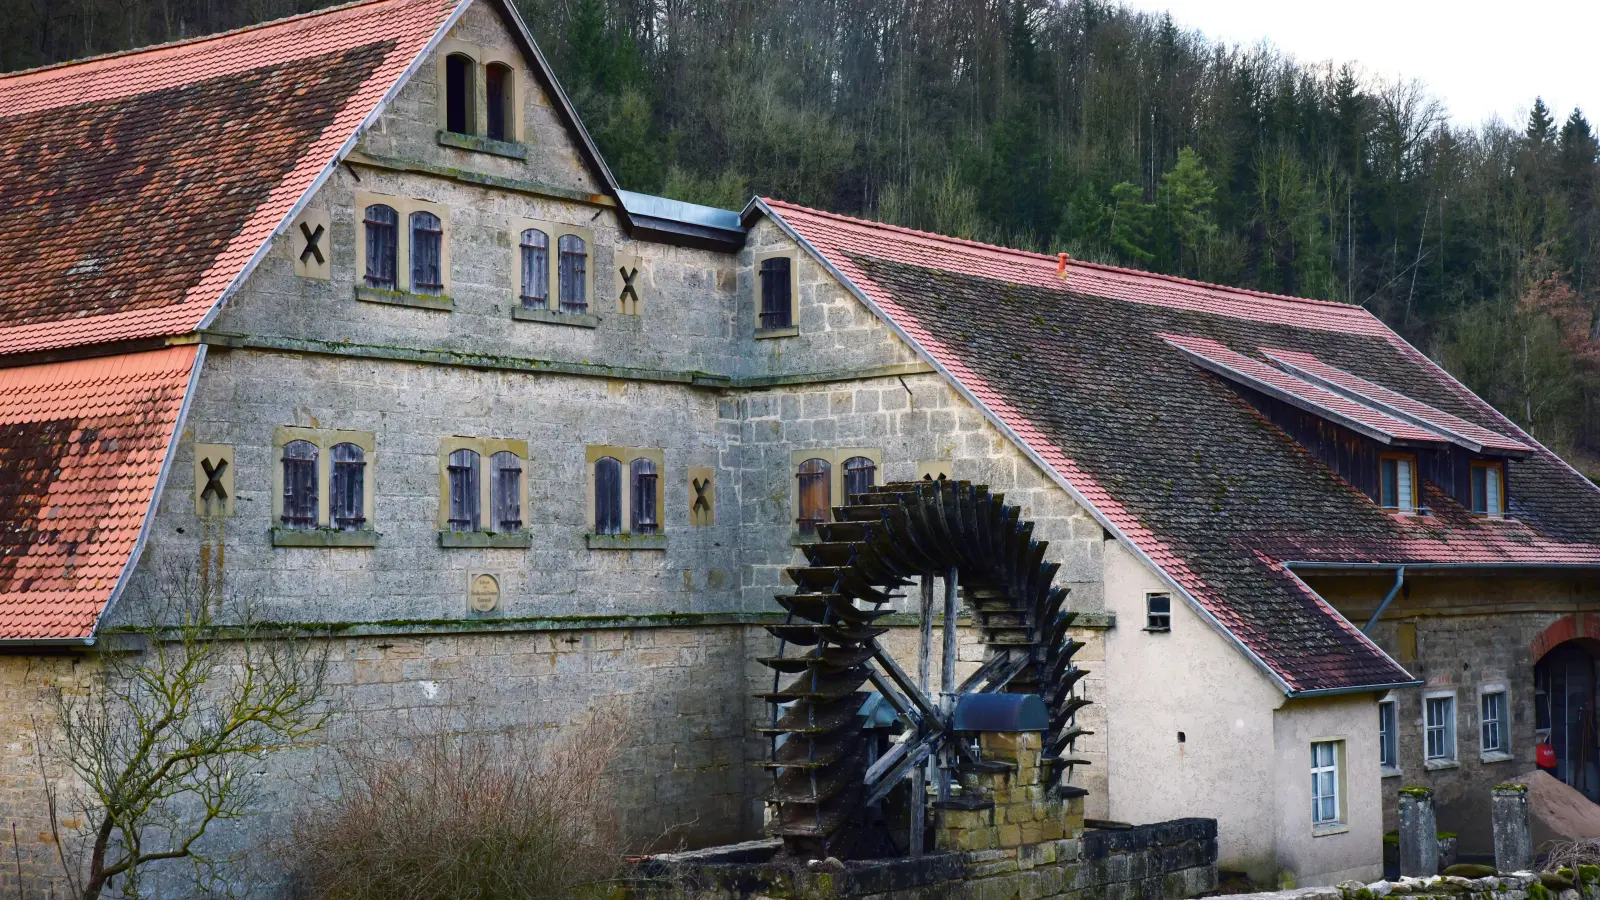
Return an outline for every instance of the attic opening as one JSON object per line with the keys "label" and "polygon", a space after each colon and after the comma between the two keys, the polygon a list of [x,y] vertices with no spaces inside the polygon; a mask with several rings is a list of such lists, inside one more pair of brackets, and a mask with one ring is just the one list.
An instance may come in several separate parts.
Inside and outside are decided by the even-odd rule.
{"label": "attic opening", "polygon": [[514,121],[513,98],[513,73],[509,66],[493,62],[485,68],[486,106],[486,138],[499,141],[513,141],[510,124]]}
{"label": "attic opening", "polygon": [[446,111],[446,130],[459,134],[474,134],[475,93],[473,81],[475,63],[471,58],[460,54],[450,54],[446,60],[446,80],[445,89]]}

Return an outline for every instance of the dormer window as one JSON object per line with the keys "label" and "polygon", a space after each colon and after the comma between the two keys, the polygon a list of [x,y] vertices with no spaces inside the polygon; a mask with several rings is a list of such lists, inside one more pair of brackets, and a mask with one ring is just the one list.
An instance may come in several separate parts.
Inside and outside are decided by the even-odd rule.
{"label": "dormer window", "polygon": [[1392,454],[1382,454],[1379,461],[1380,477],[1380,505],[1386,509],[1407,513],[1414,513],[1418,505],[1416,470],[1416,457],[1412,455]]}
{"label": "dormer window", "polygon": [[1471,511],[1476,514],[1496,517],[1505,516],[1504,479],[1504,465],[1499,462],[1478,461],[1471,463]]}
{"label": "dormer window", "polygon": [[511,105],[514,94],[512,69],[504,64],[492,63],[485,67],[485,82],[487,99],[486,116],[486,138],[498,141],[512,141],[510,123],[514,122],[514,111]]}
{"label": "dormer window", "polygon": [[475,61],[463,54],[452,54],[447,57],[445,74],[446,130],[457,134],[468,135],[475,133],[474,124],[475,92],[473,82]]}

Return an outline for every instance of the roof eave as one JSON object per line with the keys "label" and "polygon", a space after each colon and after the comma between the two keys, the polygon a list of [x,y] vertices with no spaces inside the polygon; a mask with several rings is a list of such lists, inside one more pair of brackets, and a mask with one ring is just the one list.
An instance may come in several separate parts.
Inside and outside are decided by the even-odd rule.
{"label": "roof eave", "polygon": [[1290,691],[1287,696],[1292,699],[1305,699],[1369,693],[1386,692],[1392,690],[1419,687],[1425,683],[1420,678],[1407,681],[1373,684],[1368,684],[1331,688]]}
{"label": "roof eave", "polygon": [[1240,639],[1163,567],[1157,563],[1075,486],[1044,459],[1006,423],[900,326],[781,216],[758,196],[753,198],[740,215],[747,228],[757,215],[764,215],[771,220],[923,359],[1033,463],[1089,513],[1102,528],[1117,538],[1120,544],[1148,567],[1198,615],[1248,659],[1284,694],[1292,696],[1293,690],[1287,679]]}

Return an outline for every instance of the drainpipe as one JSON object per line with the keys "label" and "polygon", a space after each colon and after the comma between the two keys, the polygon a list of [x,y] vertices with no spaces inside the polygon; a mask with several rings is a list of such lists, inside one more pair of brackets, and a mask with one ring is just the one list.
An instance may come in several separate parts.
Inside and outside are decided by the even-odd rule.
{"label": "drainpipe", "polygon": [[1369,634],[1387,608],[1401,588],[1404,581],[1405,567],[1401,566],[1396,569],[1394,583],[1368,622],[1361,630],[1363,634]]}

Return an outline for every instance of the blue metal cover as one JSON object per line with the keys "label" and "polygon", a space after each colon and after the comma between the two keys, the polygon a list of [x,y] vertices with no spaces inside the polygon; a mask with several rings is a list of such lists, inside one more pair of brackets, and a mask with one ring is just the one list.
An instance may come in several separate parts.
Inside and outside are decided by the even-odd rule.
{"label": "blue metal cover", "polygon": [[968,732],[1042,732],[1048,729],[1048,718],[1046,708],[1041,698],[1033,694],[991,693],[964,694],[958,698],[954,711],[953,730]]}

